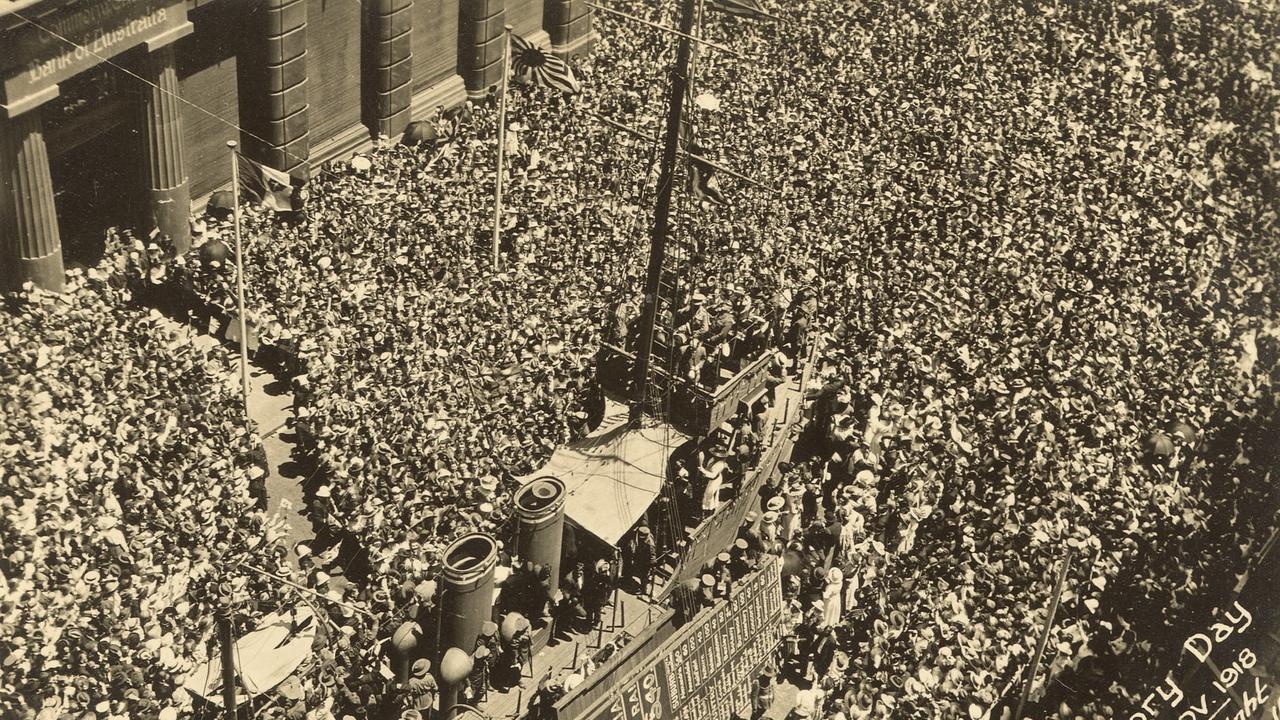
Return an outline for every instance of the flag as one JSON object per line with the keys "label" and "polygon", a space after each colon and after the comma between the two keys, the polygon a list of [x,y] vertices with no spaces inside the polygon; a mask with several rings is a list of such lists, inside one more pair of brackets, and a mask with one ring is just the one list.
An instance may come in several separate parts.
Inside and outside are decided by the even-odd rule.
{"label": "flag", "polygon": [[693,156],[706,156],[699,146],[691,144],[689,148],[690,176],[690,189],[695,199],[699,201],[705,200],[715,204],[728,205],[720,190],[714,167],[706,162]]}
{"label": "flag", "polygon": [[251,200],[277,212],[288,212],[300,209],[300,204],[295,192],[301,185],[301,181],[284,172],[259,163],[240,153],[240,177],[241,189]]}
{"label": "flag", "polygon": [[513,33],[511,34],[512,70],[516,75],[522,77],[527,76],[534,82],[570,94],[581,93],[581,85],[574,75],[573,71],[561,58]]}
{"label": "flag", "polygon": [[715,10],[738,17],[742,17],[755,20],[774,17],[762,8],[760,0],[707,0],[706,5]]}

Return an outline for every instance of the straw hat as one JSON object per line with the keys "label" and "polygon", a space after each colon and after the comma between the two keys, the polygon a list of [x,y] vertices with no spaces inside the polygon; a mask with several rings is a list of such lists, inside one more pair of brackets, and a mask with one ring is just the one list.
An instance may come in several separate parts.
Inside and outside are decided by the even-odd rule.
{"label": "straw hat", "polygon": [[290,675],[278,686],[278,690],[283,697],[292,700],[303,700],[305,693],[301,684],[296,676]]}

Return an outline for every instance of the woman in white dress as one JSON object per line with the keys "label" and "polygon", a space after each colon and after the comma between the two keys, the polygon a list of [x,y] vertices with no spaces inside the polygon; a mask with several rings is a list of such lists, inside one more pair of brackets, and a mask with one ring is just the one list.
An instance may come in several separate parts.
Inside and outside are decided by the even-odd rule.
{"label": "woman in white dress", "polygon": [[840,627],[842,612],[843,572],[837,567],[831,567],[827,574],[823,595],[824,610],[823,615],[823,622],[832,627]]}

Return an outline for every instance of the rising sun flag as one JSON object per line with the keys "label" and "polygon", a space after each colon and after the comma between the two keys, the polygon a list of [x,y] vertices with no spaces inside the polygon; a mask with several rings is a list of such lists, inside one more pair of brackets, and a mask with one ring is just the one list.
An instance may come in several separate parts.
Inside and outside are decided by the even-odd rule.
{"label": "rising sun flag", "polygon": [[581,85],[574,75],[573,71],[561,58],[513,33],[511,37],[512,69],[516,76],[529,79],[536,83],[570,94],[581,93]]}

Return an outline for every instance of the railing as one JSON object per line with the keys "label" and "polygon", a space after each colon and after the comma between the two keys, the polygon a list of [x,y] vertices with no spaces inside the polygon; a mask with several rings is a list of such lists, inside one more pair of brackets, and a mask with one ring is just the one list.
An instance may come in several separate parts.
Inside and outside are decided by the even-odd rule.
{"label": "railing", "polygon": [[[669,415],[668,421],[683,432],[696,436],[704,436],[735,415],[739,404],[751,399],[764,389],[772,356],[765,353],[746,364],[731,378],[712,390],[675,375],[658,366],[652,366],[652,391],[665,399],[669,396],[669,402],[663,402],[662,410]],[[635,355],[607,342],[602,348],[599,375],[601,383],[606,389],[623,396],[629,396],[629,383]]]}
{"label": "railing", "polygon": [[658,595],[664,597],[680,583],[701,573],[703,565],[733,542],[748,513],[757,506],[760,490],[768,479],[774,475],[779,464],[790,457],[794,442],[789,430],[803,411],[800,396],[787,397],[782,407],[776,408],[764,446],[766,450],[753,467],[749,469],[743,483],[735,497],[701,522],[690,535],[683,550],[677,558],[674,570],[665,587]]}

